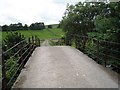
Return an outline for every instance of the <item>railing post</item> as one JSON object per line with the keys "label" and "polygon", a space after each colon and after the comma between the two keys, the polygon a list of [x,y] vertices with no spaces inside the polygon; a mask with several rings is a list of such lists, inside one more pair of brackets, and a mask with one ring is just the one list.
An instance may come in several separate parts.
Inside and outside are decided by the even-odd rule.
{"label": "railing post", "polygon": [[38,37],[38,43],[40,47],[40,39]]}
{"label": "railing post", "polygon": [[[30,49],[30,56],[32,54],[33,42],[33,37],[32,40],[29,36],[28,41],[31,48]],[[31,46],[32,44],[32,48]]]}
{"label": "railing post", "polygon": [[[105,54],[104,58],[105,56],[104,60],[105,68],[107,65],[107,58],[106,54],[107,56],[107,51],[105,49]],[[107,42],[105,42],[105,46],[107,46]]]}
{"label": "railing post", "polygon": [[97,62],[99,62],[99,40],[97,40]]}
{"label": "railing post", "polygon": [[29,45],[31,42],[29,37],[28,40]]}
{"label": "railing post", "polygon": [[5,89],[7,85],[7,81],[5,80],[7,80],[6,75],[6,70],[5,63],[4,54],[2,52],[2,90],[6,90]]}
{"label": "railing post", "polygon": [[32,38],[32,45],[33,51],[35,49],[35,45],[34,40],[35,42],[34,37],[33,35]]}
{"label": "railing post", "polygon": [[37,45],[37,36],[35,34],[34,41],[35,45]]}
{"label": "railing post", "polygon": [[32,44],[34,44],[34,37],[32,35]]}

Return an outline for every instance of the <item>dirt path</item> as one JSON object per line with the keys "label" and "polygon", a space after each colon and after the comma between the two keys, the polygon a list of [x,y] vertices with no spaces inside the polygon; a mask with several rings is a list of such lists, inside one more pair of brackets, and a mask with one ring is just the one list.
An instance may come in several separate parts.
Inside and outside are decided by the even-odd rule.
{"label": "dirt path", "polygon": [[43,46],[50,46],[50,45],[48,40],[46,40],[40,45]]}
{"label": "dirt path", "polygon": [[[91,59],[81,52],[73,48],[66,46],[48,46],[46,47],[40,47],[36,48],[36,49],[32,56],[27,63],[22,71],[15,84],[13,87],[16,88],[118,88],[118,79],[116,73],[108,70],[95,62]],[[48,45],[48,41],[46,41],[45,40],[44,45]]]}

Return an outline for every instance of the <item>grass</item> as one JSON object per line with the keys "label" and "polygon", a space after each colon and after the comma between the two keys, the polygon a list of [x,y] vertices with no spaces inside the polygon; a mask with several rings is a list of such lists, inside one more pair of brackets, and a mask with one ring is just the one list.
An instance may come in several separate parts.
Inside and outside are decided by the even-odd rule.
{"label": "grass", "polygon": [[[44,29],[44,30],[19,30],[17,32],[21,33],[22,34],[25,36],[26,38],[31,37],[33,35],[33,36],[35,35],[38,36],[40,39],[52,39],[52,38],[61,38],[64,35],[64,32],[62,31],[62,29],[53,28],[53,29]],[[2,38],[4,39],[6,37],[7,33],[6,32],[0,32],[0,34],[2,34],[2,38],[0,38],[0,40],[2,40]],[[53,33],[55,33],[53,34]],[[54,35],[55,34],[55,35]]]}
{"label": "grass", "polygon": [[0,44],[2,40],[2,32],[0,32]]}

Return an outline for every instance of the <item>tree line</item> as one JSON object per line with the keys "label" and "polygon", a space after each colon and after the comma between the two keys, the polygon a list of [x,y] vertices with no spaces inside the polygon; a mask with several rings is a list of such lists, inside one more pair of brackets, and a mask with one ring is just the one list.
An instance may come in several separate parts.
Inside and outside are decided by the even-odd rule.
{"label": "tree line", "polygon": [[44,22],[40,22],[38,23],[37,21],[36,23],[32,23],[29,27],[27,24],[23,25],[22,23],[13,24],[7,25],[3,25],[2,27],[2,31],[10,31],[23,30],[41,30],[45,29],[45,27]]}

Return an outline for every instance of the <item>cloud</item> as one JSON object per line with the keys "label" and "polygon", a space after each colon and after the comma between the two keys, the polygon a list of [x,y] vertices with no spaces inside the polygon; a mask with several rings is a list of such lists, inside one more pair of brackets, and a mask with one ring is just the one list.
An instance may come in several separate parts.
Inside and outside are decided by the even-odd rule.
{"label": "cloud", "polygon": [[0,7],[0,12],[1,10],[0,17],[0,25],[15,23],[16,23],[20,22],[24,24],[27,23],[29,26],[32,23],[37,22],[41,22],[41,21],[45,23],[46,24],[50,24],[59,23],[59,20],[61,20],[66,8],[66,4],[69,3],[77,2],[80,0],[1,0]]}

